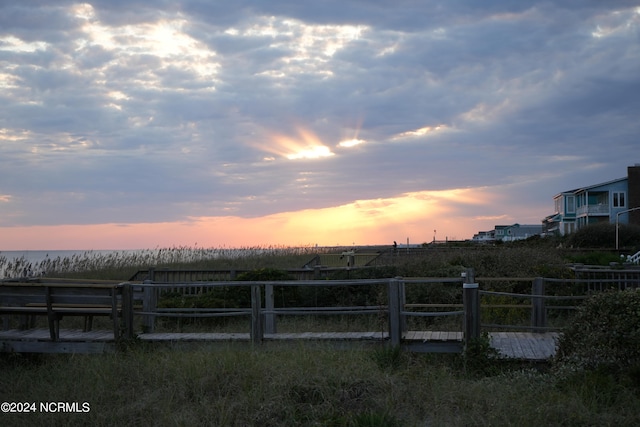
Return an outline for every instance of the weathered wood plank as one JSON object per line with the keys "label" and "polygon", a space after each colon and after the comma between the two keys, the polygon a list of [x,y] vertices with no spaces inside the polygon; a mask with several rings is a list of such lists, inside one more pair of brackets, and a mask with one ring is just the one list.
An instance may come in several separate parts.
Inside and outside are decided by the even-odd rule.
{"label": "weathered wood plank", "polygon": [[[25,330],[12,329],[0,332],[0,351],[69,352],[95,352],[108,351],[109,348],[91,344],[100,343],[114,344],[115,340],[112,330],[90,331],[60,329],[60,341],[52,342],[47,329],[35,329]],[[489,333],[492,347],[496,348],[502,357],[527,360],[545,360],[555,355],[558,333],[500,332]],[[388,340],[388,332],[314,332],[265,334],[263,339],[271,341],[341,341]],[[418,351],[442,351],[453,345],[450,349],[455,349],[455,343],[462,343],[462,333],[454,331],[408,331],[403,342],[410,349]],[[250,342],[250,333],[148,333],[139,335],[140,340],[154,342],[212,342],[239,341]],[[430,344],[423,348],[419,344]]]}
{"label": "weathered wood plank", "polygon": [[78,342],[50,341],[46,342],[42,341],[19,341],[0,341],[0,351],[7,352],[34,353],[97,353],[112,352],[116,349],[113,343],[97,342]]}
{"label": "weathered wood plank", "polygon": [[554,355],[556,351],[555,340],[559,335],[556,333],[549,333],[539,334],[524,332],[494,332],[490,334],[492,347],[496,348],[503,357],[527,360],[543,360],[548,359]]}

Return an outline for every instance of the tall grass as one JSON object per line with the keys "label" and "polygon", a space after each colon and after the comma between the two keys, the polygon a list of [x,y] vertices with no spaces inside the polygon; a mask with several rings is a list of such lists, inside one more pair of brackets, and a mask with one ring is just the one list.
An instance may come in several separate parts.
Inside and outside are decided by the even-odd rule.
{"label": "tall grass", "polygon": [[[468,363],[467,355],[436,355],[410,354],[388,347],[365,347],[339,351],[326,345],[268,343],[256,349],[246,344],[203,344],[189,349],[158,347],[136,342],[129,347],[113,354],[95,355],[52,355],[30,356],[0,354],[0,402],[89,402],[91,411],[84,413],[58,413],[0,414],[0,424],[21,426],[119,425],[318,426],[492,426],[496,425],[547,426],[640,426],[640,385],[616,382],[606,375],[588,372],[586,377],[562,377],[544,367],[479,358],[478,363]],[[394,265],[383,269],[385,275],[428,276],[459,274],[461,267],[475,267],[478,275],[524,277],[542,269],[563,274],[560,268],[563,259],[557,251],[542,249],[537,253],[531,249],[506,246],[485,250],[432,252],[430,257],[398,260]],[[236,251],[216,250],[197,259],[181,257],[194,250],[188,248],[175,248],[159,255],[158,250],[144,252],[132,267],[119,256],[86,262],[93,269],[83,273],[78,267],[85,261],[58,262],[63,266],[77,265],[79,270],[59,270],[60,275],[76,274],[94,278],[100,265],[109,271],[101,277],[119,274],[118,279],[126,279],[129,270],[184,262],[185,268],[217,268],[218,264],[240,268],[284,268],[302,265],[315,253],[315,249],[255,248],[254,257],[249,249],[240,257]],[[458,297],[443,286],[432,289],[434,294],[454,300]],[[411,295],[420,291],[408,289]]]}
{"label": "tall grass", "polygon": [[536,426],[637,425],[640,419],[637,409],[640,399],[632,390],[615,389],[611,384],[599,394],[598,389],[584,385],[575,388],[559,382],[553,375],[526,366],[502,365],[489,376],[464,374],[460,355],[421,355],[398,353],[383,349],[335,350],[326,346],[275,345],[255,351],[248,346],[223,345],[215,347],[201,347],[186,351],[140,347],[114,354],[83,356],[48,356],[35,359],[4,355],[0,360],[0,400],[19,402],[89,402],[89,413],[58,413],[0,414],[3,425],[187,425],[240,426],[310,426],[323,425],[346,426],[483,426],[506,425]]}
{"label": "tall grass", "polygon": [[159,267],[215,269],[273,267],[300,267],[320,251],[330,251],[331,248],[273,246],[261,247],[219,248],[195,248],[184,246],[166,248],[146,249],[131,251],[116,251],[105,253],[98,251],[87,251],[64,257],[47,257],[39,262],[30,261],[24,256],[17,258],[8,258],[0,253],[0,277],[6,278],[32,276],[50,276],[80,277],[100,279],[126,280],[137,271],[151,267]]}

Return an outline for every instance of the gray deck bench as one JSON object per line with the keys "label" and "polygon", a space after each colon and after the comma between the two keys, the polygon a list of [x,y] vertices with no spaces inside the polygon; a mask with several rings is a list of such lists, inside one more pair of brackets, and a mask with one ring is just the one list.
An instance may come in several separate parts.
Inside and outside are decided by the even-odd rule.
{"label": "gray deck bench", "polygon": [[[128,336],[132,335],[132,305],[130,285],[126,284],[90,284],[68,283],[31,283],[1,282],[0,287],[0,315],[8,316],[12,315],[20,316],[24,319],[32,319],[36,316],[46,316],[48,324],[51,340],[59,340],[60,322],[65,316],[81,316],[85,318],[84,327],[85,331],[91,330],[93,316],[106,316],[112,320],[114,339],[117,340],[124,335]],[[28,327],[29,322],[23,322],[23,327]],[[8,323],[5,319],[5,330]]]}

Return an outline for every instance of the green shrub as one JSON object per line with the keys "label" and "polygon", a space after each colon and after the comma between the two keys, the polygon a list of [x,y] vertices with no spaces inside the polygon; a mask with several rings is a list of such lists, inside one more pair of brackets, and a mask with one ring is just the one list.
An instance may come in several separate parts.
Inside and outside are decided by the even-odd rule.
{"label": "green shrub", "polygon": [[575,316],[558,341],[558,348],[555,360],[556,369],[572,372],[603,370],[615,374],[637,372],[640,365],[640,291],[629,289],[624,291],[615,291],[598,294],[591,297],[580,307]]}
{"label": "green shrub", "polygon": [[605,222],[585,226],[579,229],[567,237],[567,246],[578,248],[611,248],[615,246],[615,225]]}
{"label": "green shrub", "polygon": [[[509,325],[525,325],[530,322],[530,315],[531,311],[529,307],[529,303],[524,299],[500,295],[487,295],[482,298],[481,317],[485,323]],[[523,306],[527,308],[515,307],[517,306]]]}
{"label": "green shrub", "polygon": [[405,361],[403,357],[403,352],[401,346],[385,346],[374,350],[371,354],[372,358],[378,367],[382,370],[388,370],[398,369]]}
{"label": "green shrub", "polygon": [[500,371],[499,367],[495,362],[500,356],[498,351],[491,346],[491,340],[488,333],[484,332],[480,337],[468,340],[465,348],[462,354],[463,367],[467,374],[472,376],[479,375],[479,376],[492,375]]}
{"label": "green shrub", "polygon": [[[568,247],[581,248],[614,248],[616,240],[616,225],[608,222],[603,222],[586,226],[581,228],[567,237],[566,244]],[[640,244],[640,226],[624,224],[620,224],[618,232],[618,241],[620,247],[626,247],[637,248]]]}
{"label": "green shrub", "polygon": [[572,262],[576,263],[580,263],[588,265],[596,265],[607,266],[614,262],[620,262],[621,258],[616,253],[596,251],[578,255],[570,256],[569,258]]}
{"label": "green shrub", "polygon": [[250,271],[242,273],[237,276],[236,280],[241,281],[274,281],[293,280],[294,278],[287,272],[282,270],[271,268],[261,268]]}

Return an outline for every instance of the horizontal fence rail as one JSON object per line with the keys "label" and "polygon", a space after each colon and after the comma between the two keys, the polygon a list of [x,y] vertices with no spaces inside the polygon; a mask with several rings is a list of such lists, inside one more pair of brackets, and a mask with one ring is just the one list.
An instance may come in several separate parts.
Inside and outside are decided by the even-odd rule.
{"label": "horizontal fence rail", "polygon": [[[367,315],[376,314],[386,316],[389,322],[388,333],[392,344],[398,345],[406,328],[406,317],[427,317],[460,316],[465,312],[461,310],[451,311],[416,312],[405,309],[412,306],[406,306],[405,285],[410,284],[428,285],[434,283],[461,284],[462,278],[446,278],[410,279],[394,278],[388,279],[278,281],[265,281],[253,282],[237,281],[158,283],[147,281],[137,287],[142,299],[142,309],[134,313],[143,318],[143,330],[149,333],[155,331],[155,319],[161,317],[186,318],[204,318],[228,316],[251,316],[251,341],[260,342],[264,333],[273,334],[277,332],[276,316],[337,315]],[[282,288],[289,287],[319,287],[326,288],[349,287],[366,287],[376,285],[386,287],[387,293],[386,301],[366,306],[308,307],[275,307],[274,287]],[[165,289],[187,288],[192,286],[198,288],[201,295],[206,294],[210,289],[250,287],[253,291],[249,308],[236,309],[228,308],[163,308],[157,307],[158,298]],[[185,293],[187,298],[191,293]]]}
{"label": "horizontal fence rail", "polygon": [[[119,292],[111,307],[121,322],[114,327],[114,336],[133,337],[134,316],[139,321],[143,333],[154,333],[157,319],[207,319],[219,317],[246,317],[251,343],[261,343],[266,334],[277,334],[277,318],[289,316],[357,316],[376,315],[383,320],[385,338],[391,346],[407,345],[407,336],[414,336],[416,331],[409,331],[408,324],[419,325],[449,317],[453,320],[451,329],[442,333],[461,336],[465,345],[470,339],[479,338],[481,330],[506,329],[537,332],[561,330],[564,313],[577,308],[583,300],[593,293],[613,289],[639,288],[640,284],[640,272],[631,270],[625,275],[617,270],[615,279],[607,269],[599,278],[594,272],[568,279],[542,278],[476,278],[472,269],[468,269],[459,277],[417,278],[398,277],[376,279],[258,281],[244,281],[230,280],[155,282],[148,279],[141,283],[122,283],[110,285]],[[33,280],[23,283],[18,280],[0,281],[0,307],[6,314],[3,320],[4,329],[7,329],[9,315],[36,310],[31,304],[37,295],[21,300],[21,294],[36,286],[46,286],[73,289],[83,295],[85,307],[77,308],[78,314],[91,313],[91,301],[87,299],[96,288],[108,284],[75,281],[64,284],[65,279],[52,279],[47,286]],[[292,301],[288,307],[280,298],[286,288],[327,288],[329,293],[338,288],[363,288],[377,286],[371,303],[365,298],[366,303],[302,306],[298,306]],[[210,307],[171,306],[172,301],[187,301],[220,289],[242,296],[232,302],[238,306]],[[455,298],[445,303],[420,299],[431,286],[454,289]],[[174,298],[166,292],[177,289],[186,290]],[[499,290],[508,286],[512,282],[519,292]],[[62,313],[68,309],[52,307]],[[225,300],[216,304],[228,304]]]}

